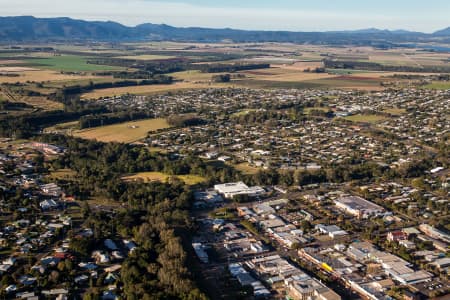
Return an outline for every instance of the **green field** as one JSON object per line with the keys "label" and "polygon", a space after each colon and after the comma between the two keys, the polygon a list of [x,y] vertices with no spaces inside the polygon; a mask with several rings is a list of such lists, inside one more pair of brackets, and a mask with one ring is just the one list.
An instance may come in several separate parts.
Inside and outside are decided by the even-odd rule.
{"label": "green field", "polygon": [[185,175],[168,175],[164,173],[160,172],[142,172],[123,177],[122,179],[126,181],[134,181],[141,180],[145,182],[150,182],[154,181],[167,182],[169,181],[171,177],[175,177],[181,180],[188,185],[194,185],[205,182],[206,180],[205,178],[200,176],[191,174]]}
{"label": "green field", "polygon": [[161,129],[169,128],[170,126],[165,119],[160,118],[158,119],[148,119],[139,121],[135,121],[87,129],[85,129],[73,132],[74,136],[86,139],[93,139],[104,142],[114,142],[131,143],[142,139],[146,137],[148,132],[154,131]]}
{"label": "green field", "polygon": [[441,89],[443,90],[450,89],[450,82],[434,82],[430,84],[424,86],[424,88],[429,89]]}
{"label": "green field", "polygon": [[33,58],[25,60],[30,63],[31,66],[44,69],[64,71],[72,72],[93,71],[119,70],[122,68],[118,67],[90,64],[87,63],[88,57],[79,56],[73,55],[62,55],[60,56],[53,56],[45,58]]}
{"label": "green field", "polygon": [[363,115],[357,114],[359,115],[354,115],[346,117],[343,118],[346,120],[348,120],[353,122],[368,123],[376,123],[385,119],[386,119],[385,117],[378,115]]}
{"label": "green field", "polygon": [[139,60],[164,60],[176,58],[175,56],[162,55],[145,54],[141,55],[137,55],[121,56],[115,57],[120,59]]}
{"label": "green field", "polygon": [[396,116],[398,116],[406,113],[406,110],[405,109],[397,108],[391,108],[383,110],[383,112]]}

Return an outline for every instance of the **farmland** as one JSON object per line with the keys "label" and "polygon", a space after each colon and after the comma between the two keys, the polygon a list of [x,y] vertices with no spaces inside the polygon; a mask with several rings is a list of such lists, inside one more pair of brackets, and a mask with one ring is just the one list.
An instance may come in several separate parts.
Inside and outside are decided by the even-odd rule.
{"label": "farmland", "polygon": [[146,120],[136,121],[117,124],[93,128],[73,131],[72,133],[74,136],[86,139],[92,139],[104,142],[114,142],[129,143],[137,141],[146,137],[148,132],[155,131],[161,129],[169,128],[169,125],[165,119],[148,119]]}
{"label": "farmland", "polygon": [[86,74],[64,74],[58,71],[31,69],[33,70],[29,70],[21,71],[17,70],[13,72],[7,72],[10,73],[17,74],[18,76],[11,77],[7,76],[0,76],[0,83],[14,83],[18,82],[22,83],[31,82],[56,82],[65,81],[78,80],[82,79],[84,80],[93,79],[97,77],[92,75]]}
{"label": "farmland", "polygon": [[110,70],[117,70],[121,68],[102,65],[98,65],[92,64],[87,63],[88,58],[86,57],[71,55],[63,55],[59,56],[54,56],[43,58],[33,58],[26,60],[33,66],[39,68],[53,70],[73,72],[99,71]]}
{"label": "farmland", "polygon": [[133,56],[132,55],[128,56],[119,56],[115,58],[134,60],[163,60],[175,58],[174,56],[162,55],[137,55]]}

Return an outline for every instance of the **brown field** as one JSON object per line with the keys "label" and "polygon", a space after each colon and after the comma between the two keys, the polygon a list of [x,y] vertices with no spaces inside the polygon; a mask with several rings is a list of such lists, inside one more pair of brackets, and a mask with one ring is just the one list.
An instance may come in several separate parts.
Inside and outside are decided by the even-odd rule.
{"label": "brown field", "polygon": [[33,106],[44,110],[56,110],[63,109],[63,104],[55,101],[50,100],[45,97],[23,97],[19,99],[19,101]]}
{"label": "brown field", "polygon": [[5,59],[4,60],[0,59],[0,65],[8,65],[23,64],[24,62],[25,61],[17,60],[11,60],[13,59],[9,60]]}
{"label": "brown field", "polygon": [[79,79],[85,79],[96,78],[95,76],[89,75],[84,76],[82,75],[75,75],[61,74],[60,72],[48,70],[34,70],[36,71],[31,71],[17,72],[21,75],[18,77],[0,77],[0,83],[8,83],[25,82],[29,81],[38,82],[57,81],[61,81]]}
{"label": "brown field", "polygon": [[92,128],[75,131],[72,133],[74,136],[86,139],[93,139],[104,142],[114,142],[131,143],[137,141],[146,137],[148,132],[154,131],[161,129],[169,128],[170,126],[165,119],[146,119],[148,120],[135,121]]}
{"label": "brown field", "polygon": [[21,67],[13,66],[9,66],[7,67],[0,67],[0,72],[10,72],[14,73],[18,72],[33,71],[39,70],[34,68],[28,67]]}
{"label": "brown field", "polygon": [[[331,75],[326,73],[315,73],[303,72],[302,70],[289,68],[290,67],[282,67],[265,69],[254,71],[244,71],[239,73],[245,74],[249,79],[272,81],[287,82],[302,81],[336,77],[335,75]],[[253,72],[257,72],[256,74]]]}
{"label": "brown field", "polygon": [[321,61],[298,61],[300,62],[296,62],[290,65],[272,65],[272,67],[279,67],[290,70],[290,69],[294,70],[298,70],[303,71],[306,69],[313,69],[323,67],[323,62]]}
{"label": "brown field", "polygon": [[262,169],[257,167],[251,166],[247,163],[241,163],[234,166],[236,170],[240,171],[244,174],[249,175],[253,175],[257,173]]}

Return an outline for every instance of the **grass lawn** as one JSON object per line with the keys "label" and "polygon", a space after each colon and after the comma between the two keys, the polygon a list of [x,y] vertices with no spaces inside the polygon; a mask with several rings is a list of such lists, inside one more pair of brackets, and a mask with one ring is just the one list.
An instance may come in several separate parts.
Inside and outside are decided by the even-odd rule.
{"label": "grass lawn", "polygon": [[154,131],[161,129],[170,128],[170,126],[165,119],[160,118],[156,119],[149,119],[138,121],[127,122],[123,123],[110,125],[75,131],[73,133],[74,136],[86,139],[95,139],[104,142],[116,142],[129,143],[137,141],[146,137],[148,132]]}
{"label": "grass lawn", "polygon": [[54,179],[74,179],[77,175],[78,174],[74,171],[70,169],[60,169],[50,173],[49,178]]}
{"label": "grass lawn", "polygon": [[245,163],[241,163],[234,166],[235,169],[241,172],[246,175],[252,175],[257,173],[257,172],[262,169],[255,167],[251,166],[247,163],[243,162]]}
{"label": "grass lawn", "polygon": [[[132,175],[123,177],[124,181],[129,181],[142,180],[145,182],[158,181],[163,182],[167,182],[172,176],[161,172],[141,172]],[[206,181],[207,180],[203,177],[197,175],[189,174],[187,175],[173,175],[174,178],[175,177],[185,182],[185,184],[190,185],[195,185]]]}
{"label": "grass lawn", "polygon": [[377,115],[364,115],[356,114],[358,115],[347,116],[349,117],[344,117],[344,119],[354,122],[369,123],[376,123],[385,119],[386,119],[385,117]]}
{"label": "grass lawn", "polygon": [[91,64],[86,63],[88,59],[87,57],[72,55],[62,55],[60,56],[53,56],[46,58],[34,58],[26,60],[33,66],[44,69],[56,70],[65,71],[71,71],[75,72],[80,71],[90,71],[113,70],[119,70],[123,68],[110,66]]}

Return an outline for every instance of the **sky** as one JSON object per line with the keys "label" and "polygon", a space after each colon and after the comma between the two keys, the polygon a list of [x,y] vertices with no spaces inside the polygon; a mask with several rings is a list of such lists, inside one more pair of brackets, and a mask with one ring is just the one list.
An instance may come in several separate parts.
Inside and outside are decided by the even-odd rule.
{"label": "sky", "polygon": [[401,29],[425,32],[433,32],[450,26],[450,0],[444,0],[332,0],[175,0],[0,0],[0,16],[32,15],[38,17],[69,17],[86,20],[115,21],[131,26],[143,23],[165,24],[184,27],[234,28],[239,29],[264,30],[317,31],[342,30],[349,30],[370,28],[389,29]]}

